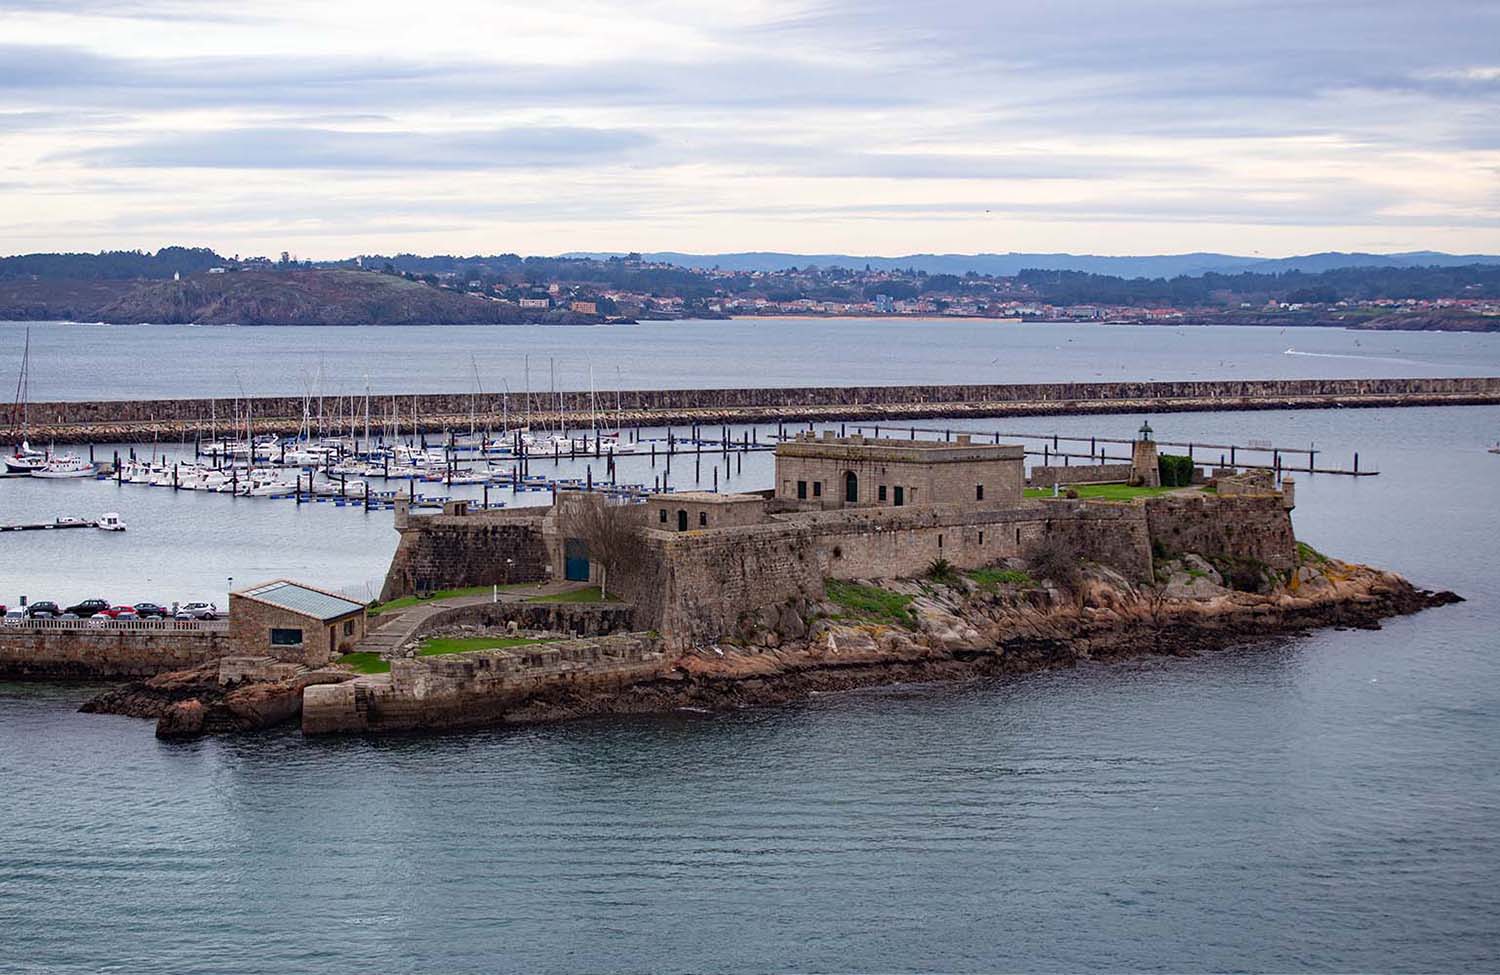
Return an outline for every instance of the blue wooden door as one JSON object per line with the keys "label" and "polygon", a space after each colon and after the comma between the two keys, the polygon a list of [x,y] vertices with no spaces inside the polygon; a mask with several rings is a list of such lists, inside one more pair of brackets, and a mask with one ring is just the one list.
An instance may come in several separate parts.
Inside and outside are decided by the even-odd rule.
{"label": "blue wooden door", "polygon": [[586,541],[579,539],[567,539],[565,545],[565,579],[569,581],[575,581],[588,582],[590,575],[590,563]]}

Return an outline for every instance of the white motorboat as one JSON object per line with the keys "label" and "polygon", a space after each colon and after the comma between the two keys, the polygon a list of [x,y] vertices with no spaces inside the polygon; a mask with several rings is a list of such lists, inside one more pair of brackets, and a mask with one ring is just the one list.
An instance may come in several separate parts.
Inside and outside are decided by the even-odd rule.
{"label": "white motorboat", "polygon": [[95,475],[96,469],[93,464],[77,456],[67,455],[52,458],[42,469],[29,472],[32,477],[57,479],[89,477]]}
{"label": "white motorboat", "polygon": [[28,442],[23,441],[12,454],[3,458],[6,471],[13,474],[28,474],[38,470],[44,469],[47,463],[47,458],[44,452],[38,451],[31,447]]}
{"label": "white motorboat", "polygon": [[95,523],[97,528],[106,531],[126,531],[126,525],[121,519],[119,514],[115,512],[106,512]]}

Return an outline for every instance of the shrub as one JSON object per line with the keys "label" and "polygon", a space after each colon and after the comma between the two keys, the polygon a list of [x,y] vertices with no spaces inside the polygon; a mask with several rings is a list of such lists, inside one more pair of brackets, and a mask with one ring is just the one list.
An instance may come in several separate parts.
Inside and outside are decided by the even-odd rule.
{"label": "shrub", "polygon": [[1049,532],[1036,541],[1027,551],[1025,557],[1033,576],[1049,580],[1065,590],[1076,593],[1082,582],[1081,564],[1083,560],[1073,545],[1055,533]]}
{"label": "shrub", "polygon": [[1179,455],[1161,454],[1158,458],[1158,468],[1161,485],[1165,487],[1183,487],[1191,484],[1194,467],[1194,462],[1190,457]]}
{"label": "shrub", "polygon": [[956,578],[955,568],[949,560],[940,557],[933,560],[928,564],[926,572],[927,576],[935,581],[942,582],[953,582]]}

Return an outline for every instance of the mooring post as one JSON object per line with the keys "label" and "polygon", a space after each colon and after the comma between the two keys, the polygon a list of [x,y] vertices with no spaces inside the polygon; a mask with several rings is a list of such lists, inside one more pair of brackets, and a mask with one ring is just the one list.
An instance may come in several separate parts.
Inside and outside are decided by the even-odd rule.
{"label": "mooring post", "polygon": [[716,464],[713,470],[713,491],[717,493],[719,484],[718,469]]}
{"label": "mooring post", "polygon": [[1353,457],[1353,472],[1358,475],[1359,469],[1359,455],[1356,450]]}

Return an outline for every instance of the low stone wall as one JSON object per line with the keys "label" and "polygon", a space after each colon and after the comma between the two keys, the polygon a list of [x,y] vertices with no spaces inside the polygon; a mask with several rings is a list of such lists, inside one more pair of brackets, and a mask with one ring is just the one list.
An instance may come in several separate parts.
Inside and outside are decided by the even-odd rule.
{"label": "low stone wall", "polygon": [[629,631],[632,627],[633,611],[630,605],[623,603],[602,603],[596,604],[566,603],[495,602],[456,607],[436,614],[423,621],[413,638],[460,626],[504,627],[513,622],[522,630],[572,634],[579,637],[594,637]]}
{"label": "low stone wall", "polygon": [[390,674],[361,678],[341,684],[311,686],[304,690],[302,716],[304,734],[470,727],[526,719],[528,700],[538,695],[563,695],[618,690],[659,670],[667,658],[660,652],[659,641],[645,634],[624,634],[588,640],[563,641],[533,647],[393,660]]}
{"label": "low stone wall", "polygon": [[235,653],[227,631],[122,631],[80,630],[0,631],[0,678],[107,679],[147,677],[160,673],[196,667]]}
{"label": "low stone wall", "polygon": [[445,589],[546,580],[549,557],[542,533],[542,516],[533,513],[497,511],[457,515],[411,515],[399,529],[401,537],[380,593],[383,601],[411,594]]}
{"label": "low stone wall", "polygon": [[1032,468],[1028,478],[1028,486],[1050,488],[1055,484],[1062,485],[1094,483],[1125,483],[1131,480],[1134,468],[1130,463],[1094,464],[1071,466],[1037,466]]}

